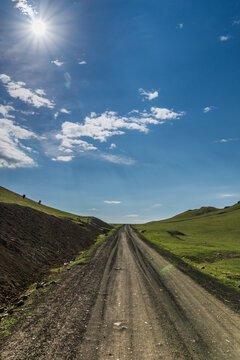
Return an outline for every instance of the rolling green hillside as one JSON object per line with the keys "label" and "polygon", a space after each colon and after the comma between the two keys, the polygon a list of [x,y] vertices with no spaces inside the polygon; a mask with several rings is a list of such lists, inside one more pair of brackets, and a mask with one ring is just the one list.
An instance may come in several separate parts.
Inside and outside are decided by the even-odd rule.
{"label": "rolling green hillside", "polygon": [[26,206],[45,213],[51,215],[53,215],[59,217],[69,218],[76,221],[80,220],[86,222],[87,222],[92,218],[88,217],[85,217],[73,214],[59,210],[46,206],[42,204],[41,205],[34,201],[26,197],[24,198],[20,195],[0,186],[0,202],[7,203],[14,203],[22,206]]}
{"label": "rolling green hillside", "polygon": [[187,211],[167,220],[150,222],[149,223],[135,226],[139,232],[144,231],[143,235],[145,238],[161,248],[172,253],[185,262],[205,273],[217,279],[222,283],[240,290],[240,206],[238,202],[237,204],[223,209],[218,209],[211,207],[204,207],[200,209]]}

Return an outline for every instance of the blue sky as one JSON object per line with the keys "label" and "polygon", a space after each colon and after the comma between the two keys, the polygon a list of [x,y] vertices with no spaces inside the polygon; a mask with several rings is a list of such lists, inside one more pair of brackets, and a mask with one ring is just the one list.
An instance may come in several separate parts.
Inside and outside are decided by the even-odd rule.
{"label": "blue sky", "polygon": [[240,2],[231,0],[194,1],[184,0],[84,0],[52,1],[2,0],[0,6],[0,183],[5,187],[54,207],[84,215],[92,215],[110,222],[142,222],[169,217],[185,210],[207,205],[222,207],[240,200],[239,168],[240,90]]}

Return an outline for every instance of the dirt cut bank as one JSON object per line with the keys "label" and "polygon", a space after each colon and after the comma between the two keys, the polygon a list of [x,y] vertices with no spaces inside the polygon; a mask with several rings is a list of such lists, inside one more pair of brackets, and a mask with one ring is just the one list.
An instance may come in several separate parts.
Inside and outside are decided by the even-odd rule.
{"label": "dirt cut bank", "polygon": [[96,239],[98,235],[111,228],[109,225],[94,217],[89,224],[79,221],[78,224],[68,219],[58,218],[30,208],[12,204],[0,203],[0,263],[1,267],[0,278],[0,306],[7,303],[25,289],[32,283],[42,278],[50,268],[57,267],[70,260],[81,250],[89,248]]}

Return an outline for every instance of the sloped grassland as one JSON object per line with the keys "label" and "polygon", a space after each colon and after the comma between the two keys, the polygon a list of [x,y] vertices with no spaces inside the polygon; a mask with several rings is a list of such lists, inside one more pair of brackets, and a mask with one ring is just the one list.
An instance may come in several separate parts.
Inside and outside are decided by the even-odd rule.
{"label": "sloped grassland", "polygon": [[195,269],[224,285],[235,290],[240,290],[240,202],[234,205],[220,209],[212,207],[203,207],[199,209],[187,211],[169,219],[151,222],[137,226],[136,227],[140,232],[144,231],[143,236],[159,248],[172,254]]}
{"label": "sloped grassland", "polygon": [[[52,268],[60,266],[65,262],[72,260],[75,255],[80,251],[88,249],[95,241],[99,234],[105,233],[111,229],[111,226],[96,218],[81,217],[54,209],[39,205],[40,209],[46,211],[39,211],[33,208],[38,204],[22,197],[3,188],[0,188],[0,298],[0,304],[4,305],[24,290],[31,284],[41,279]],[[18,200],[22,201],[26,200],[27,206],[23,206],[16,204]],[[56,214],[61,216],[48,215],[47,211]],[[28,205],[32,202],[33,206]],[[14,199],[16,203],[12,203]]]}

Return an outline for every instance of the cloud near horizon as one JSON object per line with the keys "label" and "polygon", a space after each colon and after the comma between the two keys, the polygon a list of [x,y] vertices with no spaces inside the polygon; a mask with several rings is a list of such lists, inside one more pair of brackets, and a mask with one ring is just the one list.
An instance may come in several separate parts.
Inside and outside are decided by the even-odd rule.
{"label": "cloud near horizon", "polygon": [[240,197],[240,194],[236,193],[222,193],[221,195],[220,193],[218,197],[223,198],[229,198],[236,197]]}
{"label": "cloud near horizon", "polygon": [[107,204],[119,204],[122,202],[120,201],[113,201],[105,200],[104,203]]}
{"label": "cloud near horizon", "polygon": [[15,82],[11,80],[11,77],[5,74],[0,74],[0,81],[2,82],[8,93],[11,97],[20,99],[20,100],[37,108],[44,107],[46,107],[52,109],[55,107],[55,103],[45,97],[45,91],[41,89],[33,90],[29,88],[26,87],[26,83],[21,81]]}

